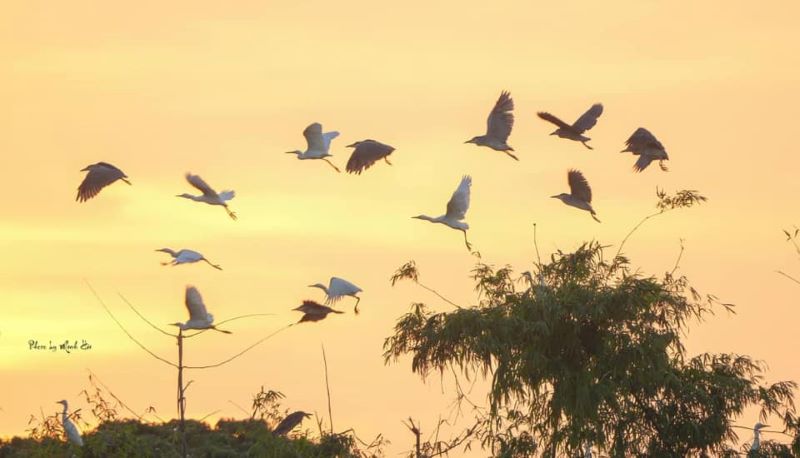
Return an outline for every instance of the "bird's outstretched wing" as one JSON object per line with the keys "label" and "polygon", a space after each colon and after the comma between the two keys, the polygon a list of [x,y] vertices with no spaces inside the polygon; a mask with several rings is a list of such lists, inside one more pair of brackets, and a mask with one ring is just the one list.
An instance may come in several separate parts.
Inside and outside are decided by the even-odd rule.
{"label": "bird's outstretched wing", "polygon": [[122,171],[114,166],[106,163],[98,163],[90,169],[82,182],[79,186],[76,201],[83,202],[94,197],[105,187],[117,180],[127,177]]}
{"label": "bird's outstretched wing", "polygon": [[303,132],[303,134],[307,142],[307,147],[308,151],[315,151],[322,152],[326,150],[322,132],[322,128],[321,124],[316,122],[309,125]]}
{"label": "bird's outstretched wing", "polygon": [[322,135],[323,139],[324,146],[324,150],[326,153],[328,152],[330,147],[331,141],[340,135],[341,134],[337,131],[330,131],[332,132],[327,132]]}
{"label": "bird's outstretched wing", "polygon": [[218,195],[214,189],[209,186],[200,176],[187,173],[186,176],[186,180],[194,187],[202,192],[206,196],[213,197],[217,197]]}
{"label": "bird's outstretched wing", "polygon": [[348,161],[346,168],[346,172],[358,174],[372,166],[377,161],[391,154],[395,149],[391,146],[376,141],[370,139],[355,143],[355,148]]}
{"label": "bird's outstretched wing", "polygon": [[634,154],[641,154],[650,149],[655,149],[664,151],[664,147],[651,132],[644,128],[640,127],[626,141],[626,149],[621,152],[631,152]]}
{"label": "bird's outstretched wing", "polygon": [[225,190],[221,192],[220,191],[219,196],[220,200],[224,201],[228,201],[234,198],[235,196],[235,191],[231,190]]}
{"label": "bird's outstretched wing", "polygon": [[592,196],[592,191],[587,181],[581,172],[577,170],[570,170],[568,173],[568,181],[572,196],[591,204]]}
{"label": "bird's outstretched wing", "polygon": [[598,103],[593,105],[580,117],[573,123],[572,128],[579,133],[589,130],[597,124],[597,120],[603,111],[603,105]]}
{"label": "bird's outstretched wing", "polygon": [[358,287],[349,281],[336,277],[331,277],[329,282],[328,293],[328,298],[331,303],[335,303],[344,296],[363,291]]}
{"label": "bird's outstretched wing", "polygon": [[203,320],[207,318],[208,314],[205,305],[199,292],[194,286],[186,286],[185,303],[190,316],[190,320]]}
{"label": "bird's outstretched wing", "polygon": [[636,172],[641,172],[649,166],[653,159],[651,156],[645,154],[641,154],[633,166],[633,170]]}
{"label": "bird's outstretched wing", "polygon": [[571,129],[571,126],[566,123],[557,117],[547,112],[538,112],[537,115],[542,119],[551,123],[552,123],[561,128],[567,129]]}
{"label": "bird's outstretched wing", "polygon": [[465,175],[462,179],[458,187],[447,204],[446,216],[451,219],[462,220],[464,219],[470,203],[470,192],[472,181],[471,176]]}
{"label": "bird's outstretched wing", "polygon": [[503,91],[498,99],[487,120],[487,136],[493,137],[505,142],[508,138],[512,130],[514,122],[514,116],[512,112],[514,108],[513,100],[508,91]]}

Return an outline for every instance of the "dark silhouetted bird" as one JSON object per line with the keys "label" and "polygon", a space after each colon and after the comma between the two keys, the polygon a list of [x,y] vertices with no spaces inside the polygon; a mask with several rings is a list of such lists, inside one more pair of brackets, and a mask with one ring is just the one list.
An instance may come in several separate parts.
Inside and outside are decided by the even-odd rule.
{"label": "dark silhouetted bird", "polygon": [[305,313],[297,323],[308,322],[314,322],[322,320],[326,318],[328,314],[333,313],[342,314],[342,312],[320,304],[310,300],[305,300],[302,305],[293,309],[293,310]]}
{"label": "dark silhouetted bird", "polygon": [[564,204],[590,212],[593,218],[598,222],[601,222],[596,216],[596,214],[591,205],[592,193],[590,186],[580,171],[571,169],[568,173],[568,182],[570,189],[570,194],[563,193],[550,197],[560,199]]}
{"label": "dark silhouetted bird", "polygon": [[387,164],[392,165],[387,158],[396,148],[371,139],[361,140],[346,146],[355,148],[348,161],[346,168],[346,172],[351,173],[360,174],[381,159],[385,160]]}
{"label": "dark silhouetted bird", "polygon": [[311,414],[301,411],[296,411],[286,416],[277,426],[276,426],[272,432],[275,435],[280,436],[284,436],[291,432],[294,428],[298,426],[304,419],[311,416]]}
{"label": "dark silhouetted bird", "polygon": [[664,171],[668,171],[663,161],[670,160],[664,147],[651,132],[644,128],[640,127],[634,132],[626,142],[626,148],[620,152],[630,152],[639,157],[633,167],[634,171],[640,172],[647,168],[653,160],[659,160],[659,167]]}
{"label": "dark silhouetted bird", "polygon": [[602,114],[603,110],[602,104],[595,104],[571,125],[570,125],[553,115],[547,112],[539,112],[538,116],[542,119],[554,124],[559,127],[549,135],[558,135],[559,137],[581,142],[587,149],[594,149],[586,143],[590,139],[582,134],[596,125],[598,117]]}
{"label": "dark silhouetted bird", "polygon": [[118,168],[108,163],[103,162],[99,162],[88,166],[81,170],[88,172],[78,189],[78,193],[76,197],[76,201],[83,202],[94,197],[105,187],[120,179],[131,186],[131,184],[124,172]]}

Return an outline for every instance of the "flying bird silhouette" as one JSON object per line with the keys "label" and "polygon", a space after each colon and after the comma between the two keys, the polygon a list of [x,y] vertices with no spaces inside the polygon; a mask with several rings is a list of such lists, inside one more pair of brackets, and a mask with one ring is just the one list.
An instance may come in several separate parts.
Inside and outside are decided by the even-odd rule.
{"label": "flying bird silhouette", "polygon": [[184,323],[177,322],[171,324],[183,330],[193,329],[198,330],[211,329],[231,335],[231,331],[224,330],[216,328],[213,324],[214,319],[212,314],[208,313],[202,297],[197,289],[193,286],[187,286],[185,294],[185,304],[190,316],[188,321]]}
{"label": "flying bird silhouette", "polygon": [[486,135],[476,136],[464,143],[473,143],[480,146],[486,146],[495,150],[504,152],[515,160],[519,160],[515,155],[509,152],[515,150],[506,143],[513,127],[514,121],[514,116],[512,112],[514,108],[514,103],[508,91],[503,91],[487,119],[487,128]]}
{"label": "flying bird silhouette", "polygon": [[192,263],[203,261],[207,263],[211,266],[219,270],[223,270],[220,266],[212,263],[200,253],[189,249],[182,249],[177,252],[169,248],[161,248],[154,251],[168,253],[174,260],[167,262],[162,262],[162,265],[171,265],[173,266],[181,264]]}
{"label": "flying bird silhouette", "polygon": [[88,166],[80,170],[88,172],[81,184],[79,186],[76,201],[83,202],[95,197],[103,188],[118,180],[121,180],[130,185],[127,175],[118,168],[108,163],[103,162],[99,162]]}
{"label": "flying bird silhouette", "polygon": [[645,128],[639,127],[629,138],[626,142],[626,148],[620,152],[630,152],[639,157],[633,167],[634,171],[640,172],[647,168],[653,160],[658,160],[660,168],[664,171],[669,171],[663,161],[670,159],[663,145],[658,141],[654,135]]}
{"label": "flying bird silhouette", "polygon": [[296,411],[290,414],[289,414],[273,429],[272,434],[279,436],[285,436],[301,423],[304,419],[311,416],[311,414],[301,411]]}
{"label": "flying bird silhouette", "polygon": [[598,103],[591,107],[571,125],[566,123],[557,117],[547,112],[539,112],[538,116],[542,119],[554,124],[559,127],[549,135],[558,135],[559,137],[581,142],[587,149],[594,149],[586,143],[590,139],[582,134],[596,125],[598,117],[603,113],[603,105]]}
{"label": "flying bird silhouette", "polygon": [[326,318],[328,314],[333,313],[342,314],[342,312],[320,304],[310,300],[305,300],[302,305],[293,309],[293,310],[302,312],[305,315],[296,323],[309,322],[314,322],[322,320]]}
{"label": "flying bird silhouette", "polygon": [[218,205],[224,207],[231,219],[236,220],[237,215],[228,208],[227,202],[235,197],[235,191],[231,190],[226,190],[218,193],[205,182],[200,176],[187,173],[185,177],[188,182],[194,187],[202,192],[202,195],[198,196],[191,195],[187,193],[181,194],[176,196],[199,202],[202,202],[211,205]]}
{"label": "flying bird silhouette", "polygon": [[296,154],[299,160],[319,159],[323,160],[333,167],[337,172],[341,172],[337,167],[326,158],[332,156],[329,152],[331,141],[339,135],[339,132],[335,131],[323,133],[321,123],[311,123],[303,132],[307,144],[307,148],[305,152],[298,150],[286,152],[286,154]]}
{"label": "flying bird silhouette", "polygon": [[362,140],[346,146],[355,148],[348,161],[345,170],[349,173],[361,174],[365,170],[369,168],[378,161],[382,159],[388,164],[393,165],[389,162],[388,157],[396,148],[371,139]]}
{"label": "flying bird silhouette", "polygon": [[354,309],[354,313],[359,314],[358,305],[360,301],[360,297],[357,296],[357,293],[362,292],[362,289],[350,282],[341,278],[335,277],[331,277],[327,287],[319,282],[308,287],[315,287],[323,290],[326,294],[326,304],[334,304],[344,297],[347,296],[353,297],[357,299]]}
{"label": "flying bird silhouette", "polygon": [[594,210],[591,205],[592,195],[591,188],[581,172],[577,170],[570,170],[568,173],[568,182],[570,189],[570,194],[563,193],[550,197],[560,199],[564,204],[590,212],[595,221],[600,222]]}
{"label": "flying bird silhouette", "polygon": [[462,222],[469,207],[470,199],[470,192],[472,181],[471,177],[467,175],[462,178],[458,187],[447,204],[446,214],[434,218],[426,215],[419,215],[411,218],[425,220],[434,223],[439,223],[444,224],[454,229],[462,231],[464,235],[464,239],[467,249],[471,251],[471,245],[468,241],[466,232],[469,228],[468,223]]}

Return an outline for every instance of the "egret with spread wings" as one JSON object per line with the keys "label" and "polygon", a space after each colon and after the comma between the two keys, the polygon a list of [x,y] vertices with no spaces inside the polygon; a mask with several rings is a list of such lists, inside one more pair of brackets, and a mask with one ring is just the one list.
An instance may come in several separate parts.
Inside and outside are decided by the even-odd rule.
{"label": "egret with spread wings", "polygon": [[570,170],[568,173],[568,182],[570,189],[570,194],[563,193],[550,197],[560,199],[564,204],[590,212],[595,221],[600,222],[595,213],[591,205],[592,197],[592,191],[587,181],[579,170]]}
{"label": "egret with spread wings", "polygon": [[319,159],[323,160],[333,167],[337,172],[341,172],[337,167],[326,158],[332,156],[329,152],[331,141],[340,134],[336,131],[327,132],[323,133],[321,123],[311,123],[303,132],[307,144],[307,148],[305,152],[298,150],[286,152],[286,154],[295,154],[299,160]]}
{"label": "egret with spread wings", "polygon": [[388,157],[396,148],[371,139],[362,140],[346,146],[355,148],[348,161],[346,168],[346,172],[351,173],[360,174],[380,160],[383,159],[387,164],[392,165],[389,161]]}
{"label": "egret with spread wings", "polygon": [[127,175],[118,168],[108,163],[103,162],[99,162],[88,166],[81,170],[88,172],[78,189],[78,193],[76,197],[76,201],[83,202],[95,197],[103,188],[118,180],[121,180],[130,185]]}
{"label": "egret with spread wings", "polygon": [[486,146],[495,150],[503,152],[515,160],[519,160],[515,155],[509,152],[515,150],[506,143],[513,127],[514,121],[514,117],[513,113],[514,105],[513,100],[508,91],[503,91],[492,110],[487,120],[487,128],[486,135],[476,136],[464,143],[473,143],[480,146]]}
{"label": "egret with spread wings", "polygon": [[596,125],[598,117],[603,113],[603,105],[598,103],[591,107],[571,125],[566,123],[557,117],[547,112],[538,112],[540,118],[556,125],[558,128],[549,135],[558,135],[559,137],[581,142],[587,149],[594,149],[585,142],[592,140],[582,134]]}
{"label": "egret with spread wings", "polygon": [[630,152],[639,157],[633,167],[634,171],[640,172],[647,168],[653,160],[659,160],[659,167],[664,171],[668,171],[663,161],[670,160],[664,147],[651,132],[644,128],[640,127],[632,134],[626,142],[626,148],[620,152]]}
{"label": "egret with spread wings", "polygon": [[319,282],[308,287],[315,287],[323,290],[327,296],[326,300],[326,304],[334,304],[344,297],[347,296],[353,297],[357,299],[354,310],[355,314],[359,314],[358,307],[360,300],[356,293],[362,292],[362,289],[350,282],[341,278],[335,277],[331,277],[327,287]]}
{"label": "egret with spread wings", "polygon": [[172,261],[166,262],[162,262],[162,265],[171,265],[173,266],[181,264],[192,263],[203,261],[207,263],[211,266],[219,270],[223,270],[220,266],[212,263],[200,253],[189,249],[182,249],[178,251],[175,251],[169,248],[161,248],[154,251],[168,253],[173,258]]}
{"label": "egret with spread wings", "polygon": [[228,334],[232,332],[216,328],[213,324],[214,319],[212,314],[208,313],[202,297],[197,289],[193,286],[187,286],[185,294],[185,304],[189,314],[189,320],[184,323],[177,322],[171,324],[183,330],[193,329],[198,330],[211,329]]}
{"label": "egret with spread wings", "polygon": [[191,195],[187,193],[181,194],[177,196],[198,202],[202,202],[211,205],[219,205],[224,207],[231,219],[236,220],[237,215],[228,208],[227,202],[235,197],[235,191],[231,190],[226,190],[218,193],[205,182],[200,176],[187,173],[186,180],[194,187],[203,193],[199,196]]}
{"label": "egret with spread wings", "polygon": [[463,221],[470,204],[470,192],[472,181],[471,177],[467,175],[462,178],[458,187],[447,204],[446,214],[436,217],[432,217],[425,215],[420,215],[412,217],[413,218],[425,220],[434,223],[440,223],[448,226],[454,229],[462,231],[464,235],[464,239],[467,249],[471,251],[471,245],[468,241],[466,232],[469,228],[468,224]]}

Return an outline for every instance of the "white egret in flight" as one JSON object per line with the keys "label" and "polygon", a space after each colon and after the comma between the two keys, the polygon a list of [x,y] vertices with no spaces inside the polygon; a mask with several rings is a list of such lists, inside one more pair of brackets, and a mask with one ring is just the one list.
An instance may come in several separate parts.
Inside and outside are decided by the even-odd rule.
{"label": "white egret in flight", "polygon": [[559,127],[549,135],[556,135],[563,138],[581,142],[587,149],[594,149],[586,143],[590,139],[582,134],[596,125],[598,117],[603,113],[603,104],[596,103],[571,125],[568,124],[557,117],[547,112],[539,112],[538,116],[542,119],[554,124]]}
{"label": "white egret in flight", "polygon": [[571,169],[568,173],[568,183],[570,187],[570,194],[563,193],[550,197],[560,199],[564,204],[590,212],[595,221],[600,222],[595,213],[591,205],[592,193],[590,186],[580,171]]}
{"label": "white egret in flight", "polygon": [[464,239],[467,249],[471,251],[471,245],[468,241],[466,232],[469,228],[468,224],[463,221],[470,204],[470,192],[472,181],[471,176],[467,175],[462,178],[458,187],[447,204],[446,214],[434,218],[426,215],[420,215],[412,217],[413,218],[425,220],[434,223],[439,223],[444,224],[454,229],[462,231],[464,235]]}
{"label": "white egret in flight", "polygon": [[506,143],[513,127],[514,121],[514,116],[512,112],[514,108],[514,103],[508,91],[503,91],[498,99],[487,120],[487,128],[486,135],[476,136],[464,143],[473,143],[479,146],[485,146],[505,153],[515,160],[519,160],[516,156],[509,152],[515,150]]}
{"label": "white egret in flight", "polygon": [[281,436],[285,436],[301,423],[304,419],[311,416],[311,414],[301,411],[296,411],[286,416],[277,426],[276,426],[272,432],[274,435]]}
{"label": "white egret in flight", "polygon": [[332,156],[329,152],[331,141],[340,134],[336,131],[327,132],[323,133],[321,123],[312,123],[302,132],[307,142],[307,148],[305,152],[298,150],[286,152],[286,154],[296,154],[299,160],[318,159],[322,159],[334,168],[337,172],[341,172],[337,167],[326,158]]}
{"label": "white egret in flight", "polygon": [[212,314],[208,313],[202,297],[197,289],[193,286],[187,286],[185,294],[185,304],[190,316],[188,321],[184,323],[177,322],[171,324],[178,327],[182,330],[194,329],[196,330],[211,329],[228,334],[232,333],[229,331],[216,328],[213,324],[214,319]]}
{"label": "white egret in flight", "polygon": [[770,426],[765,424],[758,422],[754,426],[754,436],[753,441],[751,445],[750,451],[757,452],[760,448],[760,432],[761,428]]}
{"label": "white egret in flight", "polygon": [[80,433],[78,429],[74,423],[69,419],[68,414],[68,402],[65,400],[61,400],[56,402],[63,405],[62,418],[62,425],[68,440],[79,447],[83,446],[83,441]]}
{"label": "white egret in flight", "polygon": [[203,261],[207,263],[211,266],[219,270],[223,270],[220,266],[212,263],[200,253],[189,249],[182,249],[177,252],[169,248],[161,248],[154,251],[167,253],[171,255],[173,261],[166,262],[162,262],[162,265],[170,265],[174,266],[179,264],[192,263]]}
{"label": "white egret in flight", "polygon": [[354,310],[355,314],[359,314],[358,305],[360,301],[360,297],[357,296],[357,293],[362,292],[362,289],[350,282],[341,278],[335,277],[331,277],[327,287],[319,282],[308,287],[315,287],[323,290],[327,294],[326,304],[334,304],[344,297],[347,296],[353,297],[357,299]]}
{"label": "white egret in flight", "polygon": [[218,193],[205,182],[200,176],[187,173],[186,180],[194,187],[202,192],[202,195],[198,196],[191,195],[187,193],[181,194],[176,196],[199,202],[203,202],[212,205],[218,205],[222,206],[233,220],[237,219],[236,214],[228,208],[227,202],[235,197],[235,191],[227,190]]}
{"label": "white egret in flight", "polygon": [[361,141],[355,142],[346,146],[355,148],[348,161],[346,168],[346,172],[351,173],[359,174],[383,158],[387,164],[392,165],[387,158],[396,148],[371,139]]}
{"label": "white egret in flight", "polygon": [[81,170],[88,172],[78,189],[78,193],[76,197],[76,201],[83,202],[95,197],[103,188],[120,179],[131,186],[131,184],[124,172],[118,168],[110,164],[103,162],[99,162],[88,166]]}
{"label": "white egret in flight", "polygon": [[302,305],[292,309],[304,313],[303,317],[297,323],[308,322],[314,322],[322,320],[326,318],[328,314],[333,313],[342,314],[342,312],[309,300],[305,300]]}
{"label": "white egret in flight", "polygon": [[654,135],[644,128],[640,127],[632,134],[626,142],[626,148],[620,152],[629,152],[640,156],[633,167],[634,171],[640,172],[647,168],[653,160],[658,160],[661,170],[668,171],[663,161],[670,160],[663,145],[658,141]]}

